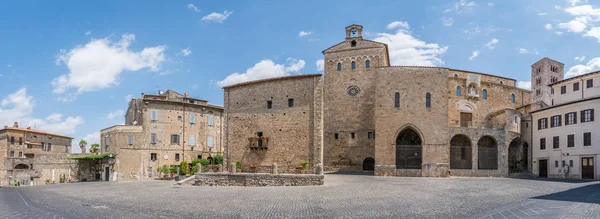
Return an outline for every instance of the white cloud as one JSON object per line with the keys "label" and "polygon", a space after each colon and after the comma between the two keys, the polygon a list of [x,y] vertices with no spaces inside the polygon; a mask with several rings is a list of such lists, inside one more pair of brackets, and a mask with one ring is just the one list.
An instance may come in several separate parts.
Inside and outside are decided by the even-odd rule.
{"label": "white cloud", "polygon": [[563,34],[563,32],[559,31],[555,31],[555,34],[559,36],[562,36]]}
{"label": "white cloud", "polygon": [[317,71],[321,72],[324,71],[324,60],[322,59],[320,59],[316,61],[316,63]]}
{"label": "white cloud", "polygon": [[287,76],[291,73],[297,73],[303,68],[305,64],[305,60],[299,60],[288,58],[288,65],[274,63],[272,60],[268,59],[262,60],[254,65],[255,66],[249,68],[243,73],[234,73],[228,76],[224,79],[215,83],[221,87],[249,81],[264,79],[269,78]]}
{"label": "white cloud", "polygon": [[91,31],[88,31],[84,34],[87,35],[91,35]]}
{"label": "white cloud", "polygon": [[495,43],[496,45],[499,41],[499,40],[495,38],[491,38],[493,39],[485,45],[490,49],[494,49],[495,47]]}
{"label": "white cloud", "polygon": [[552,25],[551,24],[547,24],[544,26],[546,30],[551,30],[552,29]]}
{"label": "white cloud", "polygon": [[407,22],[399,21],[394,21],[387,25],[387,29],[392,30],[399,29],[397,28],[405,29],[409,29],[409,26]]}
{"label": "white cloud", "polygon": [[0,125],[7,125],[12,126],[14,122],[18,122],[20,127],[29,127],[42,130],[49,132],[66,135],[73,133],[78,126],[84,123],[84,120],[80,117],[68,117],[64,119],[62,114],[56,113],[51,114],[44,119],[41,119],[32,117],[33,110],[35,107],[35,101],[33,97],[27,95],[27,88],[21,88],[15,92],[6,96],[2,101],[0,107]]}
{"label": "white cloud", "polygon": [[188,47],[189,48],[186,48],[182,50],[181,51],[182,55],[187,56],[191,55],[192,54],[192,50]]}
{"label": "white cloud", "polygon": [[529,53],[529,51],[527,49],[523,48],[518,48],[518,52],[521,54]]}
{"label": "white cloud", "polygon": [[83,141],[84,139],[87,143],[85,151],[86,153],[89,152],[89,148],[90,148],[92,144],[100,144],[100,132],[96,132],[89,134],[82,138],[77,139],[73,139],[72,144],[72,152],[75,153],[80,153],[81,151],[79,144],[79,141],[83,139]]}
{"label": "white cloud", "polygon": [[453,20],[454,22],[453,18],[447,17],[442,17],[441,20],[442,20],[442,24],[445,26],[452,26],[453,24]]}
{"label": "white cloud", "polygon": [[444,63],[440,57],[448,50],[448,46],[443,46],[433,43],[427,43],[411,35],[409,30],[405,29],[404,30],[401,24],[395,33],[376,33],[377,37],[373,40],[387,44],[390,56],[391,65],[409,65],[432,66],[443,65]]}
{"label": "white cloud", "polygon": [[496,3],[490,2],[488,4],[489,7],[493,7],[495,4]]}
{"label": "white cloud", "polygon": [[569,32],[573,32],[578,33],[584,31],[587,27],[587,22],[588,24],[590,18],[588,17],[576,17],[575,19],[568,22],[563,23],[559,23],[558,26],[559,28],[567,30]]}
{"label": "white cloud", "polygon": [[587,3],[587,0],[567,0],[571,6],[574,6],[580,3]]}
{"label": "white cloud", "polygon": [[205,16],[200,20],[205,21],[211,21],[219,23],[221,23],[227,19],[233,12],[234,11],[224,11],[221,15],[221,13],[214,12],[208,15]]}
{"label": "white cloud", "polygon": [[453,12],[453,11],[458,13],[463,12],[470,12],[476,5],[477,4],[473,1],[470,2],[466,0],[460,0],[454,4],[454,6],[445,10],[444,13]]}
{"label": "white cloud", "polygon": [[187,8],[192,10],[196,12],[197,12],[201,11],[193,4],[189,4],[188,3]]}
{"label": "white cloud", "polygon": [[536,15],[540,16],[544,16],[548,14],[545,12],[541,12]]}
{"label": "white cloud", "polygon": [[517,87],[523,89],[531,90],[531,81],[518,81],[517,83]]}
{"label": "white cloud", "polygon": [[478,51],[473,51],[471,57],[470,55],[469,60],[473,60],[477,57],[479,56],[480,52]]}
{"label": "white cloud", "polygon": [[298,35],[300,36],[298,37],[302,37],[307,36],[313,34],[313,32],[307,31],[300,31]]}
{"label": "white cloud", "polygon": [[[78,46],[68,51],[62,50],[56,61],[59,64],[63,63],[69,68],[69,73],[61,75],[53,79],[51,83],[54,88],[52,93],[64,95],[65,96],[58,98],[64,101],[73,100],[80,94],[106,88],[118,84],[118,79],[120,74],[126,71],[137,71],[143,69],[148,69],[152,71],[158,71],[160,65],[165,59],[164,51],[166,46],[147,47],[139,52],[134,52],[128,48],[135,39],[134,34],[125,34],[119,42],[112,42],[108,39],[94,39],[82,46]],[[67,93],[72,89],[76,89],[76,93]]]}
{"label": "white cloud", "polygon": [[576,65],[572,67],[565,73],[565,77],[568,78],[588,73],[600,70],[600,57],[595,57],[587,62],[584,66],[583,64]]}
{"label": "white cloud", "polygon": [[113,119],[117,117],[122,116],[124,112],[123,110],[117,110],[113,112],[110,112],[107,116],[108,119]]}
{"label": "white cloud", "polygon": [[587,37],[592,37],[597,39],[599,43],[600,41],[600,27],[594,27],[592,28],[583,35]]}
{"label": "white cloud", "polygon": [[124,97],[126,102],[130,102],[132,100],[133,96],[132,94],[129,94]]}
{"label": "white cloud", "polygon": [[586,56],[577,56],[576,55],[575,60],[579,62],[583,62],[586,58]]}

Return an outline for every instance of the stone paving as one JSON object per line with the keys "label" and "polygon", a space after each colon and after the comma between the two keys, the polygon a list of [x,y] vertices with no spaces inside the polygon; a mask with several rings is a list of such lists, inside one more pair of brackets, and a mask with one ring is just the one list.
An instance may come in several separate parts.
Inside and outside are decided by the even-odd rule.
{"label": "stone paving", "polygon": [[502,178],[419,178],[377,177],[362,175],[346,175],[330,174],[325,177],[325,186],[303,187],[211,187],[173,186],[173,182],[161,181],[127,182],[95,182],[12,188],[0,188],[0,218],[270,218],[600,218],[600,182],[533,180]]}

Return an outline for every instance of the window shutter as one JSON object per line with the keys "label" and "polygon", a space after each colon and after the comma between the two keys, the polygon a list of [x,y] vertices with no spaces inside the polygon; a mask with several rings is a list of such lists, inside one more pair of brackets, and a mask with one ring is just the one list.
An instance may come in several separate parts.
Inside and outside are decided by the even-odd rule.
{"label": "window shutter", "polygon": [[208,147],[212,147],[213,145],[213,137],[212,136],[208,136],[207,141],[207,145]]}
{"label": "window shutter", "polygon": [[156,144],[157,138],[156,140],[157,136],[156,133],[151,133],[151,142],[152,144]]}
{"label": "window shutter", "polygon": [[594,109],[589,110],[591,111],[590,114],[590,118],[591,120],[589,121],[594,121]]}
{"label": "window shutter", "polygon": [[541,128],[541,123],[542,119],[538,119],[538,130],[542,129]]}
{"label": "window shutter", "polygon": [[212,115],[208,115],[208,124],[209,126],[213,126],[214,124],[214,116]]}
{"label": "window shutter", "polygon": [[194,146],[195,146],[195,136],[191,135],[189,137],[189,145]]}
{"label": "window shutter", "polygon": [[195,122],[195,114],[191,113],[190,116],[189,121],[190,119],[189,123],[190,121],[190,124],[194,124]]}
{"label": "window shutter", "polygon": [[577,124],[577,112],[573,112],[572,115],[573,113],[573,124]]}
{"label": "window shutter", "polygon": [[562,116],[560,115],[558,115],[558,125],[556,126],[561,126],[562,124]]}

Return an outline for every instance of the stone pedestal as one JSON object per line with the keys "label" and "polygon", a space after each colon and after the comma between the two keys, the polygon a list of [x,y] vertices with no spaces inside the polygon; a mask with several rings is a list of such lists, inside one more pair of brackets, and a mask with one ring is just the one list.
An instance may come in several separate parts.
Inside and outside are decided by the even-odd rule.
{"label": "stone pedestal", "polygon": [[202,172],[202,166],[199,162],[197,165],[196,163],[196,173],[198,174]]}
{"label": "stone pedestal", "polygon": [[230,166],[230,172],[232,173],[236,173],[237,167],[236,169],[236,164],[235,163],[231,163]]}
{"label": "stone pedestal", "polygon": [[316,165],[315,168],[315,174],[318,175],[323,175],[323,171],[322,164],[320,164],[320,163]]}
{"label": "stone pedestal", "polygon": [[217,169],[218,167],[217,172],[222,172],[223,170],[223,165],[222,164],[218,164],[218,165]]}
{"label": "stone pedestal", "polygon": [[273,168],[272,166],[273,170],[272,168],[272,174],[278,174],[278,167],[276,163],[273,163]]}

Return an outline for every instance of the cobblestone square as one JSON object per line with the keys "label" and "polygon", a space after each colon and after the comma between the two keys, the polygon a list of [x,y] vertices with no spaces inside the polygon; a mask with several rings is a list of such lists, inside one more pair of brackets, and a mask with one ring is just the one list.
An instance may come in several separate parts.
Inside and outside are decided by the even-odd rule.
{"label": "cobblestone square", "polygon": [[174,186],[172,182],[164,181],[120,182],[92,182],[29,187],[1,187],[0,192],[0,218],[563,218],[600,218],[600,183],[593,181],[570,181],[500,178],[424,178],[376,177],[365,175],[326,174],[324,186],[306,187],[212,187]]}

